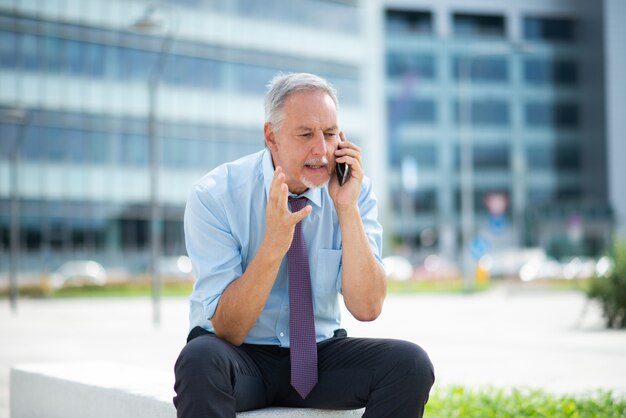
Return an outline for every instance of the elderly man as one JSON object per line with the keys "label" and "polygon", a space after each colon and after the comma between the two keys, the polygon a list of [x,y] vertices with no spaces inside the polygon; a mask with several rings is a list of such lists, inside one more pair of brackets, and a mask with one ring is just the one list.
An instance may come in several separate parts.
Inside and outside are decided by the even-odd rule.
{"label": "elderly man", "polygon": [[348,311],[359,321],[372,321],[380,315],[386,293],[385,275],[381,262],[382,229],[377,219],[377,205],[370,180],[363,173],[360,148],[346,139],[338,124],[338,103],[335,89],[325,80],[309,73],[279,75],[270,82],[265,102],[265,150],[215,168],[196,184],[188,199],[185,215],[186,246],[197,278],[190,300],[190,331],[187,342],[176,363],[175,404],[179,417],[234,417],[236,412],[272,406],[348,409],[366,408],[364,417],[421,417],[435,376],[427,354],[416,344],[399,340],[352,338],[340,326],[339,293]]}

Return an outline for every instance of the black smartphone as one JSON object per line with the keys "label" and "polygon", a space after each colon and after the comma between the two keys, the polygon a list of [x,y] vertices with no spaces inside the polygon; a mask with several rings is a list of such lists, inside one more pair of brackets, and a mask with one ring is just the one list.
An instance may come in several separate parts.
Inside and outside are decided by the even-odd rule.
{"label": "black smartphone", "polygon": [[336,168],[339,184],[341,186],[349,179],[350,173],[350,167],[348,164],[344,163],[336,163]]}

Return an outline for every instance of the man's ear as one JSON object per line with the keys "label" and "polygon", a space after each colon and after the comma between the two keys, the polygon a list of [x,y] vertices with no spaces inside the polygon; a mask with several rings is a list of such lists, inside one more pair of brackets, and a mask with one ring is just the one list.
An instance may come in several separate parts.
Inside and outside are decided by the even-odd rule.
{"label": "man's ear", "polygon": [[264,124],[264,133],[265,141],[267,146],[270,150],[275,151],[276,149],[276,139],[274,130],[272,125],[269,121]]}

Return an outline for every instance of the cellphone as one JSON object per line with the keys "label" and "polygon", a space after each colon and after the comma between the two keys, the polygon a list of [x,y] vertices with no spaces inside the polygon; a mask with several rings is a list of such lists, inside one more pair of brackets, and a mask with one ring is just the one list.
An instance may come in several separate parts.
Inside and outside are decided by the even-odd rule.
{"label": "cellphone", "polygon": [[348,164],[344,163],[336,163],[336,168],[339,184],[341,186],[349,179],[350,175],[350,167]]}
{"label": "cellphone", "polygon": [[[336,165],[336,169],[339,185],[342,186],[347,182],[350,176],[350,166],[346,163],[337,163]],[[345,140],[344,134],[340,132],[340,142],[344,142]]]}

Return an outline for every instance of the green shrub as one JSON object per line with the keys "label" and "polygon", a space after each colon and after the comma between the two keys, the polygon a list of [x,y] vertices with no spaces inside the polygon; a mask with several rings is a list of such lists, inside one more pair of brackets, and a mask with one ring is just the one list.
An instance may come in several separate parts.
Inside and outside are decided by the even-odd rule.
{"label": "green shrub", "polygon": [[614,263],[612,271],[605,276],[596,276],[591,280],[588,292],[588,297],[592,299],[597,299],[602,306],[603,314],[606,320],[607,327],[620,328],[626,328],[626,241],[615,240],[610,255]]}
{"label": "green shrub", "polygon": [[425,416],[431,418],[561,418],[621,418],[626,416],[626,400],[617,397],[608,392],[599,392],[595,395],[579,396],[554,396],[540,390],[524,389],[503,389],[490,387],[477,389],[470,389],[460,386],[450,386],[452,387],[436,388],[433,392],[425,410]]}

